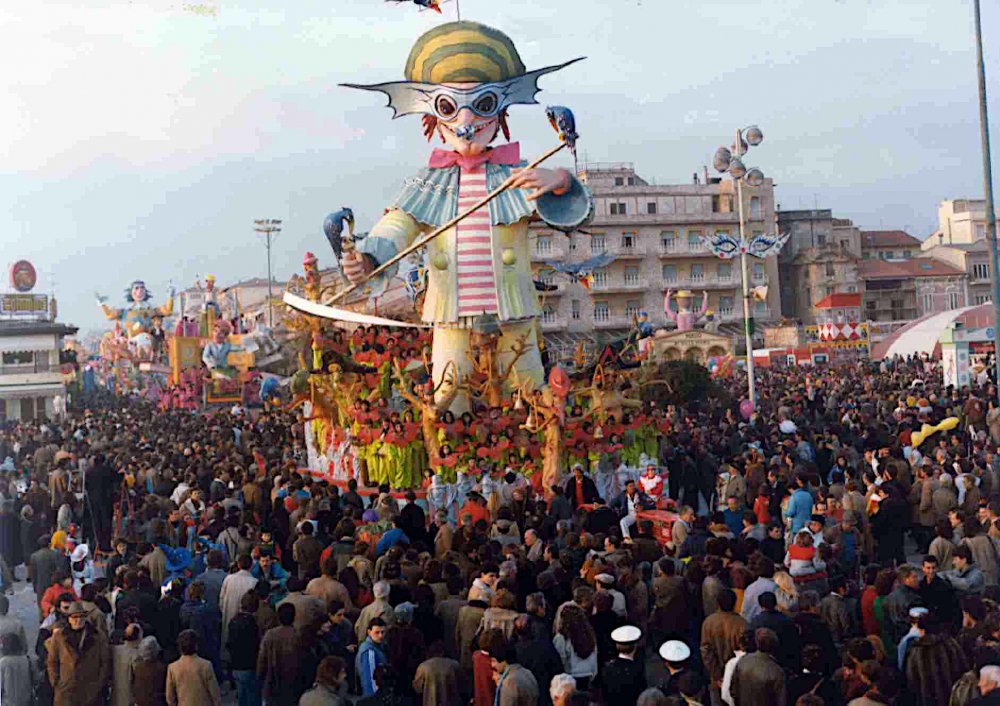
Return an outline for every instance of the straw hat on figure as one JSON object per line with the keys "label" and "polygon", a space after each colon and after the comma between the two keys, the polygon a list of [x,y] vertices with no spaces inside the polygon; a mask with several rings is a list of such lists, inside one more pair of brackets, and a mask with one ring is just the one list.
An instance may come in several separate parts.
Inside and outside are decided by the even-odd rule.
{"label": "straw hat on figure", "polygon": [[[535,213],[552,226],[569,231],[587,221],[592,199],[582,184],[567,169],[523,168],[518,142],[491,145],[501,136],[509,141],[508,108],[515,104],[534,104],[538,78],[568,64],[527,71],[511,39],[500,31],[475,22],[459,21],[440,25],[421,36],[411,50],[405,69],[405,81],[349,87],[385,93],[396,117],[420,113],[426,138],[443,143],[443,148],[433,150],[427,167],[405,181],[402,191],[367,236],[343,256],[342,271],[354,285],[367,280],[374,269],[406,248],[417,238],[433,231],[469,208],[517,172],[512,188],[427,243],[428,283],[422,314],[423,321],[434,326],[432,359],[434,382],[437,387],[449,360],[457,367],[456,382],[472,373],[468,354],[470,334],[476,317],[491,315],[500,320],[499,361],[502,366],[513,357],[512,348],[519,339],[531,348],[513,364],[519,380],[531,379],[539,387],[544,379],[536,322],[541,310],[531,273],[527,226]],[[469,401],[461,394],[450,407],[454,411],[464,411]],[[437,394],[442,397],[452,392],[441,387]],[[392,267],[379,276],[396,275]]]}

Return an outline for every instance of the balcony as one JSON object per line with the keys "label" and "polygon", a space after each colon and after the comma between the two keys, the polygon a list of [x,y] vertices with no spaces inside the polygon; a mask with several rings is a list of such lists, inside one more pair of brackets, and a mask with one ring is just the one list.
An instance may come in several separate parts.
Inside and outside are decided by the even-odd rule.
{"label": "balcony", "polygon": [[536,240],[534,244],[530,249],[530,257],[533,262],[560,261],[565,259],[569,248],[562,237],[558,240],[549,241],[548,245],[543,245],[544,241],[540,241]]}
{"label": "balcony", "polygon": [[541,325],[543,331],[557,331],[566,329],[567,325],[567,321],[564,317],[554,314],[543,313],[541,317]]}
{"label": "balcony", "polygon": [[701,277],[681,276],[675,277],[671,279],[662,279],[660,286],[661,290],[670,289],[681,289],[685,288],[700,289],[732,289],[738,287],[740,283],[740,279],[735,274],[728,277],[721,277],[714,275],[702,275]]}
{"label": "balcony", "polygon": [[626,277],[619,279],[611,279],[595,280],[591,286],[591,290],[597,292],[624,292],[639,291],[647,289],[649,285],[648,281],[644,278],[640,277]]}
{"label": "balcony", "polygon": [[631,258],[643,258],[646,254],[646,249],[645,245],[638,242],[633,242],[632,246],[627,246],[621,243],[611,245],[606,248],[606,251],[618,258],[626,259]]}
{"label": "balcony", "polygon": [[560,281],[550,281],[540,280],[549,287],[554,287],[554,289],[547,291],[539,291],[538,293],[540,297],[549,297],[560,296],[564,294],[568,283]]}
{"label": "balcony", "polygon": [[657,252],[660,257],[669,257],[689,255],[710,255],[714,257],[702,240],[694,241],[676,239],[672,241],[660,241],[657,247]]}
{"label": "balcony", "polygon": [[602,330],[613,329],[627,329],[631,327],[632,323],[631,318],[620,315],[614,315],[604,312],[595,312],[593,320],[594,328]]}

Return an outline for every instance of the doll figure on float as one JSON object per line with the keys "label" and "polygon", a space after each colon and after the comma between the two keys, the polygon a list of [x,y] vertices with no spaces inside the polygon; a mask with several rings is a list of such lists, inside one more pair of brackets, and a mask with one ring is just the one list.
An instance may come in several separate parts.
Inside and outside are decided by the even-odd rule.
{"label": "doll figure on float", "polygon": [[[474,22],[462,21],[441,24],[419,38],[409,54],[402,81],[348,87],[385,93],[395,116],[421,114],[425,136],[444,145],[431,153],[428,166],[406,181],[399,195],[354,251],[344,252],[343,272],[353,285],[368,281],[373,270],[407,248],[416,239],[440,227],[475,204],[524,166],[518,142],[494,143],[501,135],[509,140],[508,109],[514,104],[534,104],[538,78],[573,62],[527,71],[511,39],[499,30]],[[508,190],[426,244],[428,269],[422,321],[433,326],[432,375],[437,388],[448,360],[457,367],[456,380],[466,380],[474,370],[467,354],[476,317],[492,315],[499,323],[498,365],[505,365],[514,358],[516,341],[526,348],[513,365],[521,379],[531,379],[541,386],[544,374],[537,338],[541,309],[533,281],[528,244],[528,224],[533,215],[564,231],[580,226],[589,218],[592,199],[583,184],[566,169],[532,168],[519,171]],[[468,409],[467,395],[458,395],[450,407],[458,414]],[[379,278],[395,277],[395,267],[383,271]],[[438,396],[450,393],[441,387]]]}
{"label": "doll figure on float", "polygon": [[[708,293],[703,291],[700,311],[694,311],[692,307],[694,296],[690,290],[681,290],[677,292],[668,289],[664,298],[664,310],[667,317],[676,324],[678,331],[690,331],[706,316],[708,309]],[[678,306],[675,312],[671,307],[671,298],[675,298]]]}
{"label": "doll figure on float", "polygon": [[196,287],[201,291],[203,300],[202,303],[200,317],[200,336],[207,337],[214,332],[214,325],[216,320],[221,319],[222,315],[221,309],[218,303],[218,291],[215,286],[215,276],[210,274],[205,277],[204,287],[201,282],[196,280]]}
{"label": "doll figure on float", "polygon": [[108,320],[120,322],[126,336],[131,339],[139,335],[148,333],[153,323],[153,316],[157,314],[164,318],[171,315],[173,311],[173,301],[175,293],[171,286],[168,299],[164,306],[156,307],[152,306],[148,303],[152,296],[142,280],[134,280],[125,292],[126,304],[123,308],[114,308],[107,305],[105,297],[97,295],[97,302]]}
{"label": "doll figure on float", "polygon": [[231,327],[228,321],[221,319],[214,323],[213,339],[203,347],[202,360],[212,379],[232,380],[237,376],[238,370],[228,364],[228,353],[241,351],[242,348],[229,342],[228,338],[231,332]]}

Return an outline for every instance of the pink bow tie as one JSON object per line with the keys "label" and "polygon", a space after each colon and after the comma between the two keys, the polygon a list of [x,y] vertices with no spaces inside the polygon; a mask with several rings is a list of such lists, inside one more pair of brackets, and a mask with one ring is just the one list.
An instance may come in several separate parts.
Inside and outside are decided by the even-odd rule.
{"label": "pink bow tie", "polygon": [[436,149],[431,154],[428,166],[432,168],[445,168],[457,166],[464,170],[474,170],[486,163],[515,166],[520,163],[519,144],[515,142],[497,146],[478,155],[464,156],[456,152]]}

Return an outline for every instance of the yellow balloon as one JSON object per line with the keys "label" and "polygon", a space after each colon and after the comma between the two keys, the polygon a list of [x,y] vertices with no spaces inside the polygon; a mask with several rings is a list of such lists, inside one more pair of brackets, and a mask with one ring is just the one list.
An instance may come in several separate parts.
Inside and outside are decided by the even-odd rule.
{"label": "yellow balloon", "polygon": [[954,429],[958,426],[959,422],[959,417],[951,417],[945,419],[937,426],[938,430],[945,431],[949,431]]}
{"label": "yellow balloon", "polygon": [[911,433],[911,448],[918,448],[922,444],[925,439],[925,434],[921,431],[916,431]]}

